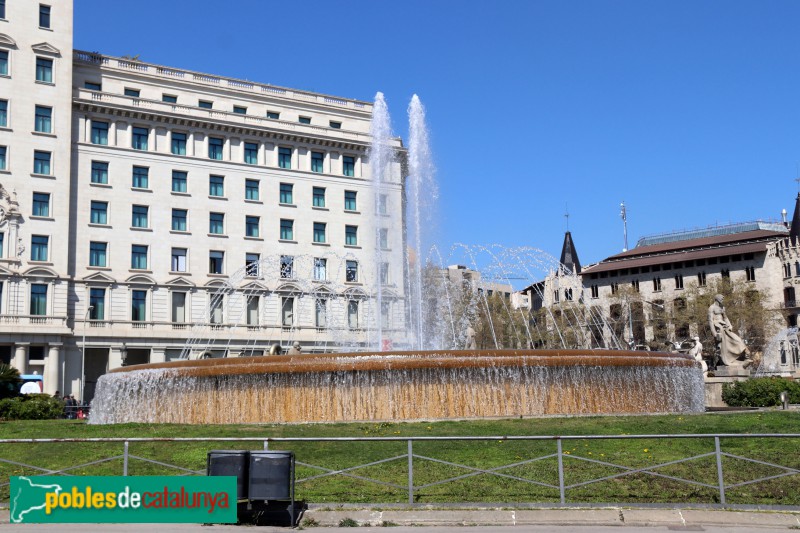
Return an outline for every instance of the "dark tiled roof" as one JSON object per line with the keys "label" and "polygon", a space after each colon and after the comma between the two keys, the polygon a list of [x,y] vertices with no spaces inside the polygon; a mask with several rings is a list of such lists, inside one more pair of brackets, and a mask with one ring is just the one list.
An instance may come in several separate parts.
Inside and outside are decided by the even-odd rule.
{"label": "dark tiled roof", "polygon": [[792,244],[796,244],[797,241],[800,236],[800,193],[798,193],[796,204],[791,224],[790,233]]}
{"label": "dark tiled roof", "polygon": [[766,251],[767,244],[776,240],[787,237],[787,233],[765,230],[757,230],[733,234],[723,235],[693,239],[639,247],[610,257],[597,264],[583,268],[583,273],[595,273],[627,268],[632,268],[684,261],[710,258],[734,254],[755,253]]}

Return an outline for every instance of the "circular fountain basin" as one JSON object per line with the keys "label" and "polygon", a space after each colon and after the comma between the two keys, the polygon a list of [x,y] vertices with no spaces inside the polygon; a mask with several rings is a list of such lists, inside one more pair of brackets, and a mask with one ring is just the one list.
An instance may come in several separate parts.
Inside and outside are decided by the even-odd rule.
{"label": "circular fountain basin", "polygon": [[314,354],[191,360],[121,367],[99,378],[89,422],[97,424],[139,422],[207,424],[423,420],[552,415],[631,413],[702,412],[704,404],[702,371],[693,358],[683,354],[654,352],[597,350],[494,350],[486,351],[451,351]]}

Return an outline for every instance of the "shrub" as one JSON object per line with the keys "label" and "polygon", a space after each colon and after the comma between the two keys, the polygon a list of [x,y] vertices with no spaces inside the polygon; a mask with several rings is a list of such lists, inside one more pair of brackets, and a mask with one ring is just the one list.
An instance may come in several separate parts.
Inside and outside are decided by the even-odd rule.
{"label": "shrub", "polygon": [[737,407],[766,407],[780,405],[780,393],[784,391],[789,392],[789,403],[800,403],[800,383],[780,377],[765,377],[763,378],[754,378],[743,381],[723,384],[722,397],[723,401],[730,406]]}
{"label": "shrub", "polygon": [[0,419],[11,420],[39,420],[60,418],[63,414],[64,406],[61,401],[46,394],[31,394],[13,398],[7,398],[0,400]]}

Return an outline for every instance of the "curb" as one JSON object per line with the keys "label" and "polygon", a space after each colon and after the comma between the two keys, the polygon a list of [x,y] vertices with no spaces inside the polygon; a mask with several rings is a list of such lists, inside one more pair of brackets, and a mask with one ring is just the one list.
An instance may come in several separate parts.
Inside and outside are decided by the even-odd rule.
{"label": "curb", "polygon": [[341,521],[348,519],[354,521],[360,526],[384,526],[388,525],[409,526],[515,526],[552,525],[591,526],[640,526],[685,527],[705,525],[740,527],[754,526],[784,528],[793,527],[800,528],[800,512],[740,511],[689,509],[626,509],[622,508],[602,509],[475,509],[462,510],[418,509],[336,509],[312,507],[305,511],[301,521],[307,527],[338,527]]}

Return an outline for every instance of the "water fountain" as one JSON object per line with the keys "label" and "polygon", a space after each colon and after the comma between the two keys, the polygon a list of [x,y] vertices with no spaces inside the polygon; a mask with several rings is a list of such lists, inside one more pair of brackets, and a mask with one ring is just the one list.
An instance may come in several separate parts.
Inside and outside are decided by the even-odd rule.
{"label": "water fountain", "polygon": [[[505,298],[494,296],[474,283],[451,279],[445,266],[456,263],[481,273],[486,281],[509,287],[524,279],[531,283],[556,274],[564,281],[570,276],[556,260],[536,249],[457,245],[444,255],[435,247],[423,258],[425,216],[432,208],[423,202],[435,188],[423,105],[415,95],[409,108],[410,140],[406,205],[407,241],[417,251],[406,265],[405,309],[399,320],[391,321],[383,314],[383,284],[374,279],[366,321],[370,333],[365,343],[339,317],[345,305],[335,299],[341,288],[304,282],[302,274],[293,282],[297,296],[312,302],[326,299],[326,327],[338,346],[316,346],[317,352],[344,351],[353,353],[310,353],[304,355],[202,359],[220,346],[218,336],[210,335],[213,323],[196,325],[182,355],[182,360],[114,369],[98,381],[90,423],[154,422],[185,423],[331,422],[365,420],[418,420],[570,414],[702,411],[704,380],[694,360],[686,355],[619,350],[620,342],[613,335],[596,337],[595,330],[611,331],[601,315],[577,300],[557,314],[544,308],[539,322]],[[393,155],[387,144],[391,129],[383,94],[376,95],[372,148],[369,153],[377,207]],[[281,257],[266,257],[231,276],[216,298],[228,297],[228,312],[246,314],[247,281],[255,277],[267,280],[281,278]],[[488,325],[478,350],[465,351],[467,329],[479,319]],[[294,267],[311,271],[313,258],[296,257]],[[405,351],[383,351],[388,335]],[[277,326],[283,342],[291,343],[292,330]],[[347,258],[331,255],[332,264],[344,264]],[[376,266],[384,260],[376,246]],[[552,349],[532,350],[535,345]]]}
{"label": "water fountain", "polygon": [[797,327],[791,327],[783,329],[773,336],[764,348],[761,360],[758,366],[753,373],[753,377],[778,376],[789,376],[800,370],[800,340]]}

